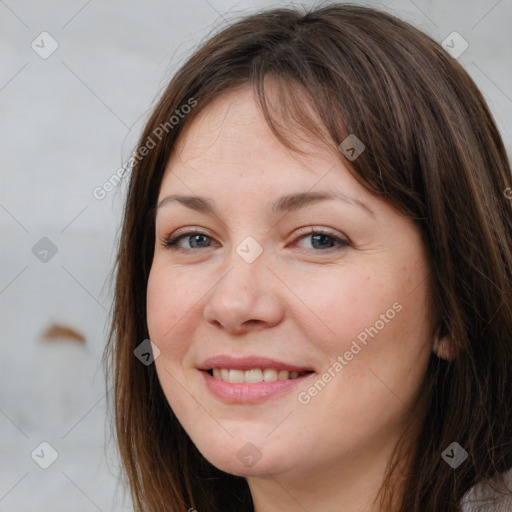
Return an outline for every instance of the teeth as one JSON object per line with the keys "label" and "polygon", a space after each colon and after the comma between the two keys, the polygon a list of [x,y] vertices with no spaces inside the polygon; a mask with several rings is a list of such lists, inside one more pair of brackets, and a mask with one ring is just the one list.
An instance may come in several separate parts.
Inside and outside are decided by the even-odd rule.
{"label": "teeth", "polygon": [[263,373],[261,369],[254,369],[246,371],[243,374],[243,378],[244,382],[253,383],[258,383],[263,381]]}
{"label": "teeth", "polygon": [[263,371],[263,380],[266,382],[272,382],[277,380],[278,379],[278,375],[277,370],[269,368],[268,368]]}
{"label": "teeth", "polygon": [[244,381],[244,374],[245,372],[241,370],[229,370],[229,382],[232,383],[243,383]]}
{"label": "teeth", "polygon": [[289,377],[289,372],[285,370],[280,370],[278,373],[278,380],[287,380]]}
{"label": "teeth", "polygon": [[286,370],[278,370],[270,368],[263,369],[256,368],[245,371],[232,369],[225,369],[213,368],[213,374],[214,378],[227,382],[234,383],[250,383],[271,382],[279,380],[284,380],[295,379],[307,373],[294,371],[290,372]]}

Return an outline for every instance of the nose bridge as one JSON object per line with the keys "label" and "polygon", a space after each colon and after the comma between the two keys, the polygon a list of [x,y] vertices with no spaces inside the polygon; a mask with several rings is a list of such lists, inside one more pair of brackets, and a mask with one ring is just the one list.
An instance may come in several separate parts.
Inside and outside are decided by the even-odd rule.
{"label": "nose bridge", "polygon": [[227,297],[233,296],[230,300],[234,303],[239,302],[247,303],[251,297],[253,298],[262,292],[259,285],[269,277],[264,275],[269,272],[266,267],[268,263],[268,251],[264,251],[262,246],[251,236],[247,236],[240,242],[233,247],[226,261],[226,265],[227,269],[215,288],[216,295],[222,294]]}

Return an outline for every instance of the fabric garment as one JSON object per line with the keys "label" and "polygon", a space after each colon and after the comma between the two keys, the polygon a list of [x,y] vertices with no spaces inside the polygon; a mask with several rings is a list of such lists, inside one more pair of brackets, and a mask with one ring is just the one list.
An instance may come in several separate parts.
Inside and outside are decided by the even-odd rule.
{"label": "fabric garment", "polygon": [[512,469],[505,476],[510,492],[506,495],[498,493],[487,485],[478,484],[468,491],[461,501],[462,511],[465,512],[512,512]]}

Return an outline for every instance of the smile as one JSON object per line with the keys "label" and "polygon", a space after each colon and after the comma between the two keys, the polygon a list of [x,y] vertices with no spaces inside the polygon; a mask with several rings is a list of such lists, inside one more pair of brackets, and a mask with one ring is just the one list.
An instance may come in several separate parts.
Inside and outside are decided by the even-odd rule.
{"label": "smile", "polygon": [[315,370],[310,367],[260,356],[235,357],[226,355],[219,355],[209,358],[198,364],[197,368],[202,375],[208,392],[225,403],[232,403],[244,404],[261,402],[275,396],[283,394],[291,390],[316,374]]}
{"label": "smile", "polygon": [[236,369],[214,368],[208,372],[215,378],[215,379],[231,383],[256,383],[267,382],[284,381],[292,379],[296,379],[312,372],[304,371],[299,372],[297,371],[279,370],[272,368],[267,368],[263,369],[259,368],[250,369],[245,371]]}

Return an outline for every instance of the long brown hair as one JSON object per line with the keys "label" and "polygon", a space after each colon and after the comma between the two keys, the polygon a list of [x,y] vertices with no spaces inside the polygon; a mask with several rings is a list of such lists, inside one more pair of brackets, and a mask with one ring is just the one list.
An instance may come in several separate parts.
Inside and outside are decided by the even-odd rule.
{"label": "long brown hair", "polygon": [[[220,471],[203,458],[177,420],[163,394],[153,364],[146,366],[134,356],[134,350],[148,335],[146,320],[146,287],[154,250],[154,211],[164,170],[178,137],[204,107],[227,91],[245,84],[253,85],[268,124],[282,143],[300,152],[284,134],[283,125],[305,131],[336,147],[351,133],[364,142],[366,149],[355,161],[345,162],[356,179],[372,193],[383,198],[417,223],[428,250],[432,285],[432,320],[441,337],[448,335],[455,358],[446,361],[433,354],[425,377],[426,411],[409,465],[398,512],[457,512],[461,498],[475,483],[494,480],[512,467],[512,203],[503,192],[511,186],[511,172],[504,146],[483,96],[461,65],[425,34],[397,18],[374,9],[350,5],[334,4],[305,11],[284,8],[256,13],[231,24],[204,43],[178,70],[153,110],[138,143],[138,156],[131,172],[118,249],[112,323],[104,357],[107,386],[113,385],[115,428],[122,464],[136,512],[197,509],[214,512],[254,510],[246,479]],[[470,456],[455,470],[442,459],[443,451],[456,441]],[[383,511],[391,501],[391,478],[401,453],[399,444],[379,496]],[[265,90],[265,78],[273,78],[280,91],[277,101],[271,102]],[[184,105],[196,104],[174,124],[169,119]],[[299,91],[311,101],[297,101]],[[311,106],[322,124],[311,115]]]}

